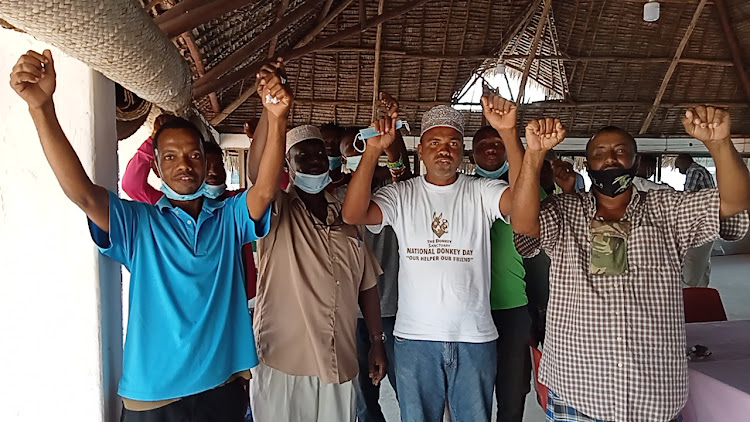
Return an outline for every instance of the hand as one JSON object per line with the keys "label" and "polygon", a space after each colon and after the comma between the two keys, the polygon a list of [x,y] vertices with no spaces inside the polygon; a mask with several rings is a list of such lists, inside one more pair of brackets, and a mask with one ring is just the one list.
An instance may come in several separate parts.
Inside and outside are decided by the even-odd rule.
{"label": "hand", "polygon": [[698,106],[687,110],[682,120],[684,126],[687,133],[707,145],[727,141],[730,139],[731,132],[730,129],[730,115],[726,110],[710,106]]}
{"label": "hand", "polygon": [[28,103],[29,107],[40,107],[50,102],[56,87],[56,75],[52,55],[50,50],[44,50],[43,55],[31,50],[20,57],[10,76],[10,84],[13,89],[22,99]]}
{"label": "hand", "polygon": [[392,115],[383,117],[375,121],[371,125],[381,134],[378,136],[374,136],[367,139],[367,148],[375,148],[381,151],[387,149],[392,144],[395,139],[397,131],[395,126],[398,115],[395,113]]}
{"label": "hand", "polygon": [[[292,96],[285,84],[286,80],[283,76],[283,69],[279,67],[274,70],[269,72],[263,71],[257,75],[259,79],[257,90],[265,109],[273,116],[277,118],[287,117],[292,101]],[[280,58],[277,64],[281,62]]]}
{"label": "hand", "polygon": [[545,152],[553,148],[557,145],[562,142],[566,134],[566,130],[559,119],[555,118],[540,118],[542,119],[532,120],[526,125],[525,133],[527,144],[527,149],[530,151]]}
{"label": "hand", "polygon": [[491,93],[490,95],[481,97],[481,102],[484,116],[493,128],[499,131],[516,128],[517,114],[517,105],[513,102],[495,94]]}
{"label": "hand", "polygon": [[375,386],[379,385],[380,381],[385,377],[387,369],[387,360],[383,343],[382,341],[377,341],[372,343],[368,356],[369,368],[369,376]]}
{"label": "hand", "polygon": [[552,165],[555,182],[563,191],[565,193],[575,193],[576,174],[571,163],[556,158],[551,164]]}
{"label": "hand", "polygon": [[399,102],[388,93],[383,91],[379,93],[379,101],[378,108],[382,111],[384,115],[390,116],[393,118],[397,115],[399,107]]}

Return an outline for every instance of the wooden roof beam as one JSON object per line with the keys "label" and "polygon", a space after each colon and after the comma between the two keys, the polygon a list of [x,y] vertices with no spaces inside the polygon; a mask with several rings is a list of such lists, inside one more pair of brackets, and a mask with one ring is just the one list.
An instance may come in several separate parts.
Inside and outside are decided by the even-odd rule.
{"label": "wooden roof beam", "polygon": [[[538,108],[589,108],[600,107],[604,108],[625,107],[650,107],[653,103],[646,101],[607,101],[585,102],[555,101],[540,101],[523,105],[525,109]],[[295,98],[294,102],[299,105],[334,106],[370,106],[369,100],[347,100],[299,98]],[[451,101],[427,101],[399,100],[399,106],[433,107],[439,105],[451,105]],[[745,102],[725,101],[708,101],[708,103],[717,107],[730,108],[746,108],[750,107],[750,103]],[[697,106],[699,103],[688,102],[659,103],[659,108],[685,108]],[[480,103],[460,103],[464,105],[480,106]]]}
{"label": "wooden roof beam", "polygon": [[[379,94],[379,88],[381,68],[380,60],[381,58],[382,36],[382,23],[377,26],[376,38],[375,55],[374,67],[373,86],[372,113],[371,121],[374,121],[377,116],[377,105]],[[378,9],[378,15],[383,14],[385,0],[379,0]]]}
{"label": "wooden roof beam", "polygon": [[[197,89],[210,84],[218,80],[226,73],[243,63],[248,57],[254,53],[266,43],[282,32],[290,25],[306,15],[318,6],[319,2],[315,0],[307,0],[306,2],[263,31],[257,36],[212,68],[202,77],[197,80],[194,84],[194,88]],[[218,89],[207,89],[201,96],[208,94],[210,92],[214,92]],[[253,74],[258,71],[256,69]]]}
{"label": "wooden roof beam", "polygon": [[[205,75],[205,68],[203,63],[202,56],[196,45],[193,37],[190,32],[186,32],[181,35],[181,37],[189,51],[196,68],[196,72],[201,76]],[[214,93],[209,94],[209,99],[213,113],[219,113],[221,109],[217,95]]]}
{"label": "wooden roof beam", "polygon": [[750,78],[745,68],[741,49],[735,32],[732,26],[726,2],[725,0],[715,0],[715,4],[718,16],[732,59],[739,82],[744,91],[746,100],[750,101]]}
{"label": "wooden roof beam", "polygon": [[[254,85],[239,94],[238,99],[236,99],[214,117],[210,123],[215,126],[222,122],[226,118],[253,95],[255,91]],[[322,29],[351,4],[355,0],[346,0],[336,8],[333,12],[326,16],[321,16],[322,19],[319,19],[319,23],[295,48],[299,47],[307,43],[315,37]],[[321,12],[321,14],[330,8],[330,0]]]}
{"label": "wooden roof beam", "polygon": [[[391,10],[375,17],[369,20],[364,28],[359,25],[352,26],[328,37],[307,44],[299,48],[295,48],[278,54],[287,62],[329,46],[352,36],[402,15],[417,7],[422,6],[430,0],[413,0],[395,9]],[[199,98],[210,93],[231,85],[247,77],[254,75],[262,66],[266,62],[258,62],[220,78],[210,80],[204,84],[194,86],[193,94],[194,98]]]}
{"label": "wooden roof beam", "polygon": [[683,36],[672,60],[662,81],[662,83],[651,108],[640,130],[639,134],[644,134],[648,129],[653,119],[661,101],[669,84],[669,82],[677,66],[684,50],[691,35],[697,24],[703,9],[708,1],[706,0],[701,0],[696,8],[690,23],[687,28]]}
{"label": "wooden roof beam", "polygon": [[[278,33],[270,40],[269,45],[268,53],[267,57],[270,59],[273,59],[275,54],[278,41]],[[282,0],[276,18],[276,22],[280,21],[283,17],[288,7],[289,0]]]}
{"label": "wooden roof beam", "polygon": [[322,19],[319,19],[318,25],[312,30],[300,41],[296,44],[294,48],[299,48],[305,45],[314,39],[326,26],[349,6],[354,0],[345,0],[331,13],[325,16],[321,16]]}
{"label": "wooden roof beam", "polygon": [[517,103],[521,104],[524,98],[525,88],[529,75],[531,67],[542,37],[542,35],[546,26],[546,22],[547,16],[551,7],[551,0],[544,0],[544,7],[530,51],[529,57],[526,61],[520,84],[519,92],[517,98]]}
{"label": "wooden roof beam", "polygon": [[201,0],[183,0],[162,14],[154,18],[154,21],[169,38],[173,38],[181,34],[192,30],[200,25],[217,18],[228,12],[238,9],[252,3],[258,2],[258,0],[215,0],[211,1]]}

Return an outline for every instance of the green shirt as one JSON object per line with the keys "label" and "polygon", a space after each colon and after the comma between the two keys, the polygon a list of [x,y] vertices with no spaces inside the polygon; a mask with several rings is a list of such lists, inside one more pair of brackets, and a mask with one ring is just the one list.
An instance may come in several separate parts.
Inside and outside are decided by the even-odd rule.
{"label": "green shirt", "polygon": [[[513,238],[513,231],[511,226],[501,220],[496,220],[491,227],[491,280],[490,301],[492,310],[509,309],[525,306],[528,302],[526,292],[525,271],[522,258],[515,248]],[[547,195],[540,188],[540,198],[544,199]]]}

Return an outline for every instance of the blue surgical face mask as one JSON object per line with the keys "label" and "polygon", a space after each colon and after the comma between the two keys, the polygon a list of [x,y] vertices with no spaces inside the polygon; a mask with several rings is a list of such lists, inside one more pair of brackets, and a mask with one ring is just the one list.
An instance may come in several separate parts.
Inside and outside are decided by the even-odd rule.
{"label": "blue surgical face mask", "polygon": [[356,156],[346,157],[346,168],[352,171],[356,171],[357,168],[360,163],[362,157],[363,156],[360,155]]}
{"label": "blue surgical face mask", "polygon": [[165,195],[168,199],[175,200],[186,201],[193,200],[205,195],[206,191],[206,186],[208,186],[204,181],[200,188],[194,193],[190,194],[180,194],[175,191],[166,183],[162,180],[161,190]]}
{"label": "blue surgical face mask", "polygon": [[488,171],[484,169],[478,165],[476,167],[476,174],[486,178],[496,179],[500,177],[506,173],[509,169],[509,165],[507,161],[500,168],[494,171]]}
{"label": "blue surgical face mask", "polygon": [[217,185],[213,185],[205,184],[205,188],[204,195],[209,198],[216,199],[222,195],[226,190],[227,185],[225,184]]}
{"label": "blue surgical face mask", "polygon": [[328,156],[329,166],[329,170],[334,170],[340,168],[342,165],[342,160],[341,156],[338,156],[334,157]]}
{"label": "blue surgical face mask", "polygon": [[298,172],[295,173],[293,184],[305,192],[311,194],[316,194],[322,191],[332,180],[328,171],[327,171],[322,174],[315,175]]}

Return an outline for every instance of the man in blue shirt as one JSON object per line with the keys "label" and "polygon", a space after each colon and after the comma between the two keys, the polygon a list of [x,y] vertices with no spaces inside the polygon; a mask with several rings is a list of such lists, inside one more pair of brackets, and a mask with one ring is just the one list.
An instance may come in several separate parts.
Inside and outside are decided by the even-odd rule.
{"label": "man in blue shirt", "polygon": [[46,49],[43,54],[31,51],[21,57],[11,73],[11,87],[27,102],[46,156],[65,194],[88,215],[92,236],[102,252],[125,265],[131,273],[128,328],[119,393],[123,397],[123,421],[244,421],[247,398],[241,379],[249,376],[249,369],[258,363],[250,319],[245,302],[241,254],[242,245],[266,234],[269,228],[269,205],[278,188],[277,179],[283,158],[286,121],[291,99],[275,72],[263,72],[257,89],[266,102],[269,118],[268,140],[256,184],[244,193],[220,202],[205,197],[206,162],[200,132],[189,122],[179,118],[164,124],[154,136],[155,166],[163,182],[162,190],[166,195],[154,205],[127,201],[91,182],[58,122],[52,97],[57,82],[51,53]]}

